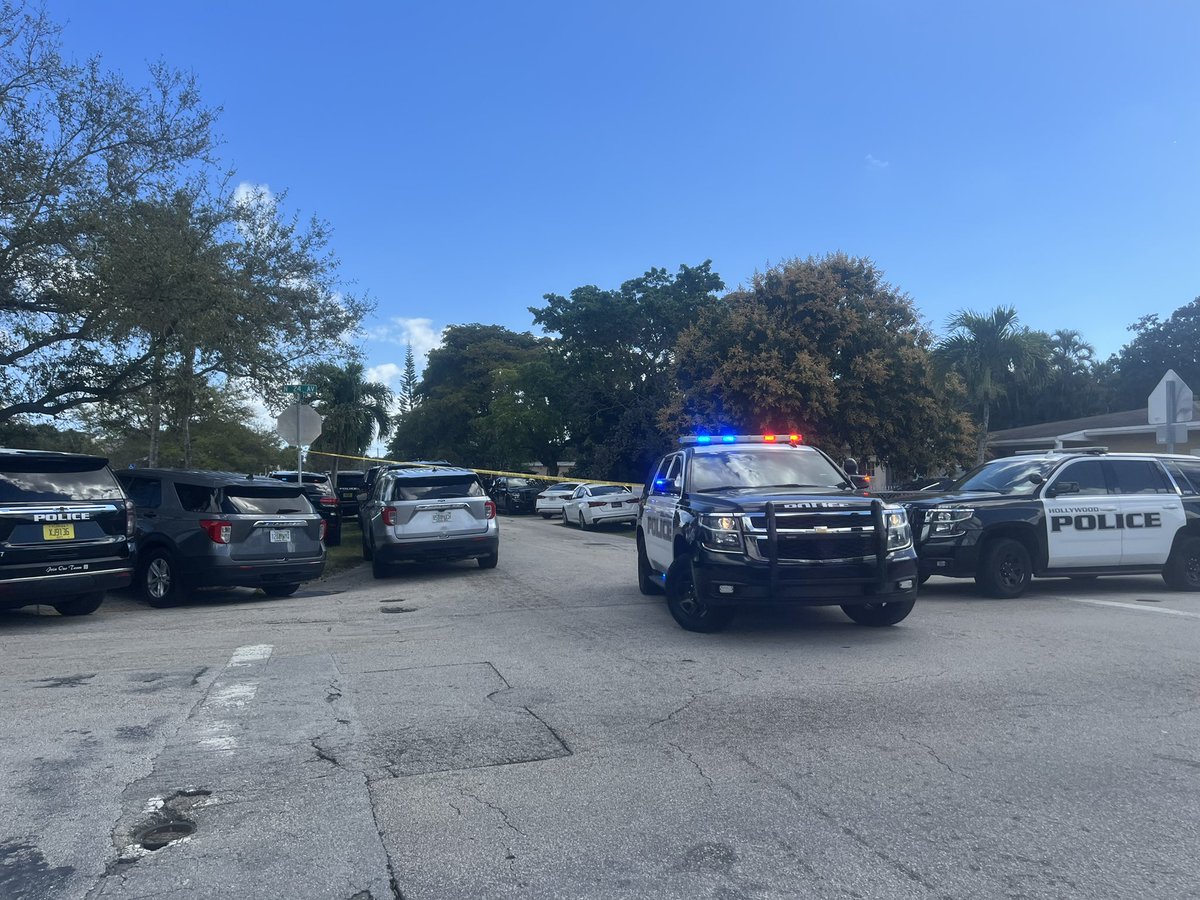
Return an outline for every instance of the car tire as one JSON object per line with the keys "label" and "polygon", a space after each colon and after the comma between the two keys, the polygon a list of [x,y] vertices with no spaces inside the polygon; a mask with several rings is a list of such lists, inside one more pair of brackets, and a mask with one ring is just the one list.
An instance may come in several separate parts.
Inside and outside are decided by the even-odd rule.
{"label": "car tire", "polygon": [[582,508],[578,514],[578,520],[577,524],[581,530],[589,530],[591,526],[587,524]]}
{"label": "car tire", "polygon": [[541,513],[542,518],[548,520],[554,517],[552,513],[548,513],[542,512],[544,513]]}
{"label": "car tire", "polygon": [[296,593],[301,586],[298,582],[288,584],[276,584],[263,586],[262,589],[266,595],[273,597],[283,597],[290,596]]}
{"label": "car tire", "polygon": [[362,548],[362,557],[365,561],[369,561],[373,559],[374,553],[373,547],[366,531],[364,531],[361,536]]}
{"label": "car tire", "polygon": [[1032,566],[1029,551],[1020,541],[1010,538],[1000,538],[990,541],[984,548],[975,578],[977,585],[986,596],[1004,599],[1012,599],[1021,596],[1029,587],[1032,577]]}
{"label": "car tire", "polygon": [[487,556],[477,558],[477,563],[480,569],[492,569],[496,567],[498,563],[498,549]]}
{"label": "car tire", "polygon": [[102,591],[96,591],[77,595],[68,599],[52,604],[54,609],[62,616],[67,617],[83,616],[93,614],[102,604],[106,594]]}
{"label": "car tire", "polygon": [[639,533],[637,537],[637,565],[639,589],[642,594],[648,596],[662,595],[663,591],[661,580],[656,576],[646,554],[643,536]]}
{"label": "car tire", "polygon": [[1162,577],[1169,588],[1178,591],[1200,591],[1200,538],[1186,535],[1177,541],[1163,569]]}
{"label": "car tire", "polygon": [[388,576],[391,570],[390,566],[380,560],[377,557],[372,559],[372,574],[375,579],[382,579]]}
{"label": "car tire", "polygon": [[914,607],[916,600],[911,599],[900,601],[889,601],[859,605],[842,605],[842,610],[851,620],[860,625],[872,627],[883,627],[897,624],[908,616]]}
{"label": "car tire", "polygon": [[688,557],[678,557],[668,571],[665,590],[668,608],[675,621],[685,630],[702,633],[713,633],[724,629],[734,617],[734,610],[729,607],[711,607],[696,597],[691,562]]}
{"label": "car tire", "polygon": [[137,580],[137,593],[153,608],[168,608],[181,603],[187,594],[181,582],[178,565],[173,554],[163,548],[154,548],[147,553],[139,565]]}

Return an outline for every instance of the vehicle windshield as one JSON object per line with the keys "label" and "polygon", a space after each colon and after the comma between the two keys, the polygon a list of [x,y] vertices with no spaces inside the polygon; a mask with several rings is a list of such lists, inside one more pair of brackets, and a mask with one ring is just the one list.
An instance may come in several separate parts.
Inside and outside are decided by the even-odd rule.
{"label": "vehicle windshield", "polygon": [[[101,463],[102,467],[80,471],[65,469],[54,471],[50,470],[55,464],[47,464],[42,466],[6,463],[5,469],[0,472],[0,502],[46,502],[120,500],[125,497],[113,474]],[[40,468],[40,471],[21,471],[22,468]]]}
{"label": "vehicle windshield", "polygon": [[312,514],[314,511],[306,496],[298,490],[294,493],[242,487],[226,489],[222,507],[222,511],[233,514],[270,515],[295,514]]}
{"label": "vehicle windshield", "polygon": [[949,491],[987,492],[1008,495],[1032,495],[1056,464],[1056,460],[1041,458],[1029,458],[1013,457],[986,462],[967,473],[949,487]]}
{"label": "vehicle windshield", "polygon": [[841,489],[850,487],[843,474],[823,456],[813,448],[771,447],[736,447],[727,449],[698,452],[692,456],[688,491],[700,492],[725,489],[779,487]]}

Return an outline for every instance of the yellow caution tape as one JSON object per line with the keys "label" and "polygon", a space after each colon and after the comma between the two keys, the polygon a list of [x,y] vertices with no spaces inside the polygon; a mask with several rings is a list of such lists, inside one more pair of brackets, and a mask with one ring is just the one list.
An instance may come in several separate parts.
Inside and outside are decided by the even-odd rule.
{"label": "yellow caution tape", "polygon": [[[609,485],[638,489],[642,487],[640,483],[605,481],[571,477],[532,475],[528,473],[486,469],[464,466],[476,472],[496,476],[504,476],[528,478],[559,483],[583,483]],[[400,464],[409,465],[418,464],[411,461],[402,461],[376,457],[358,456],[320,451],[309,451],[307,455],[312,455],[386,464]]]}

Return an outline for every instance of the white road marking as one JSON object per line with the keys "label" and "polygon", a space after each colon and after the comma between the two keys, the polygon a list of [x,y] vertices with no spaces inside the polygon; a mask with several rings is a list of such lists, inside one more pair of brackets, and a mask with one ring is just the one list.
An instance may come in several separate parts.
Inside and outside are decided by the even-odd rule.
{"label": "white road marking", "polygon": [[235,667],[248,665],[268,659],[273,651],[273,645],[260,644],[262,645],[250,645],[238,648],[229,659],[228,667]]}
{"label": "white road marking", "polygon": [[1200,613],[1177,610],[1168,608],[1135,603],[1127,603],[1112,601],[1106,601],[1073,597],[1061,597],[1060,599],[1089,605],[1119,608],[1191,618],[1200,619]]}

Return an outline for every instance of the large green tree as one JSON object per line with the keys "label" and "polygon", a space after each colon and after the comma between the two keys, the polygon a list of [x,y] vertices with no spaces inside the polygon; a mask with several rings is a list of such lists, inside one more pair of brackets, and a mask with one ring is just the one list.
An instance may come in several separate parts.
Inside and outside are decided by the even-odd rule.
{"label": "large green tree", "polygon": [[[393,400],[393,393],[385,384],[367,380],[362,362],[354,360],[346,364],[322,363],[304,370],[301,378],[317,387],[317,398],[313,405],[324,418],[321,434],[311,447],[312,452],[360,456],[365,453],[376,434],[381,438],[387,437],[392,431],[391,407]],[[337,455],[328,458],[335,473],[345,466]]]}
{"label": "large green tree", "polygon": [[656,416],[669,399],[674,386],[675,345],[679,335],[707,309],[717,304],[717,294],[724,286],[708,260],[697,266],[682,265],[675,275],[656,267],[610,291],[590,284],[573,289],[568,296],[547,293],[544,306],[529,308],[537,324],[558,338],[550,346],[560,359],[555,367],[566,379],[567,390],[561,401],[566,404],[567,427],[580,471],[594,477],[641,481],[652,462],[672,441],[660,428]]}
{"label": "large green tree", "polygon": [[871,457],[890,465],[896,473],[929,472],[952,466],[969,457],[971,429],[966,417],[955,411],[954,385],[944,386],[935,376],[929,349],[932,339],[908,296],[887,283],[871,260],[841,254],[790,260],[756,275],[748,289],[735,291],[701,312],[697,320],[680,335],[677,350],[678,393],[661,417],[665,429],[799,432],[832,453]]}
{"label": "large green tree", "polygon": [[1174,311],[1165,319],[1155,315],[1143,316],[1129,327],[1134,336],[1118,353],[1113,361],[1116,371],[1116,388],[1121,409],[1137,408],[1145,404],[1148,396],[1169,368],[1173,369],[1193,390],[1200,391],[1200,296]]}
{"label": "large green tree", "polygon": [[1002,306],[985,313],[961,310],[947,320],[947,334],[937,345],[933,354],[943,370],[956,372],[966,386],[968,397],[979,417],[975,461],[982,462],[985,458],[992,408],[996,401],[1007,395],[1013,385],[1040,385],[1044,383],[1049,362],[1049,347],[1045,335],[1020,326],[1015,308]]}

